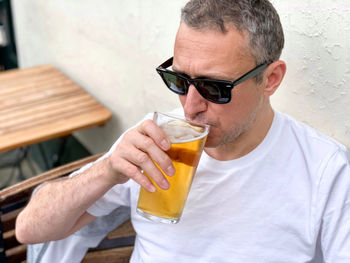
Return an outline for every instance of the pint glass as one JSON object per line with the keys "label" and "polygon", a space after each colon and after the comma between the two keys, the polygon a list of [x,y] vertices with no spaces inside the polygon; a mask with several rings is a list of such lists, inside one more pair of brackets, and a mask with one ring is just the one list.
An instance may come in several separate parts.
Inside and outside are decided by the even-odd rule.
{"label": "pint glass", "polygon": [[[150,193],[141,187],[138,201],[137,212],[141,215],[149,219],[157,222],[170,223],[174,224],[179,222],[192,182],[209,130],[209,125],[200,125],[187,122],[184,118],[169,115],[157,112],[155,111],[153,121],[165,131],[171,143],[171,148],[167,152],[168,156],[170,157],[175,168],[175,174],[172,176],[167,176],[163,173],[166,177],[170,185],[169,189],[165,190],[158,187],[151,177],[145,173],[156,187],[156,192]],[[160,170],[159,166],[155,163]]]}

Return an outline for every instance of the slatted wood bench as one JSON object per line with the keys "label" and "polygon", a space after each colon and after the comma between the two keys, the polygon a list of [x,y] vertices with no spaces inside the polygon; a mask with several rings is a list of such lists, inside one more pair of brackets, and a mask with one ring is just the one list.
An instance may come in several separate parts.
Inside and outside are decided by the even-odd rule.
{"label": "slatted wood bench", "polygon": [[[15,221],[17,216],[26,204],[31,194],[35,187],[46,181],[69,175],[72,172],[78,169],[84,165],[95,160],[103,154],[100,154],[88,157],[57,168],[41,174],[0,191],[0,263],[12,263],[25,262],[26,258],[26,245],[20,244],[15,237]],[[108,248],[102,249],[90,249],[82,262],[84,263],[101,262],[128,262],[133,249],[132,245],[120,247],[114,247],[109,244]],[[112,240],[117,240],[121,238],[125,238],[134,239],[135,233],[129,220],[108,234],[105,239],[110,244]]]}

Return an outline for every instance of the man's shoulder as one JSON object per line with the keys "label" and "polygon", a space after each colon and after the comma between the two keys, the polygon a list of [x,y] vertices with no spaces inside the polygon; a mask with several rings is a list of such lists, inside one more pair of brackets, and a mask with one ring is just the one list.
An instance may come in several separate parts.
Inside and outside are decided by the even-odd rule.
{"label": "man's shoulder", "polygon": [[342,144],[336,140],[318,130],[303,122],[297,120],[291,116],[287,114],[279,112],[276,112],[281,120],[282,126],[282,134],[288,135],[289,137],[288,139],[298,144],[298,146],[310,152],[317,152],[322,153],[329,152],[327,153],[336,152],[348,152],[348,149]]}

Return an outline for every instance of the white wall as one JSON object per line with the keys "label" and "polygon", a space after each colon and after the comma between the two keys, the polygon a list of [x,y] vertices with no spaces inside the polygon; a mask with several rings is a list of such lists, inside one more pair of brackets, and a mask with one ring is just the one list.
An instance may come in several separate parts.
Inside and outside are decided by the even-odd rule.
{"label": "white wall", "polygon": [[[155,71],[155,67],[172,55],[173,43],[180,17],[180,9],[188,0],[130,0],[12,0],[20,67],[28,67],[34,65],[48,63],[57,67],[106,106],[113,111],[113,120],[105,127],[91,129],[77,133],[78,138],[94,153],[105,151],[122,131],[137,121],[147,112],[155,110],[168,110],[179,105],[176,96],[168,91]],[[273,103],[276,108],[286,112],[333,137],[350,147],[350,93],[348,89],[350,81],[350,4],[347,0],[327,1],[308,0],[291,2],[274,0],[273,2],[280,14],[285,31],[286,45],[283,56],[288,66],[288,72],[284,83],[273,99]]]}
{"label": "white wall", "polygon": [[318,129],[350,147],[350,18],[350,0],[320,0],[290,1],[272,0],[280,15],[285,32],[286,43],[282,58],[287,62],[287,74],[283,85],[273,97],[273,103],[275,107]]}

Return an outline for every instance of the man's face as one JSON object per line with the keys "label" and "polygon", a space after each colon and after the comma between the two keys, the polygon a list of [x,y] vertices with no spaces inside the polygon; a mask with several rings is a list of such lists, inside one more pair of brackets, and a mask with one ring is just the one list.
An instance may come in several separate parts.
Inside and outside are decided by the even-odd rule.
{"label": "man's face", "polygon": [[[179,72],[184,73],[193,78],[200,77],[233,81],[256,66],[254,58],[250,54],[248,50],[248,39],[246,35],[241,33],[232,27],[226,34],[216,31],[207,29],[201,30],[195,30],[182,23],[180,27],[176,38],[174,52],[173,70]],[[201,96],[193,85],[189,87],[188,94],[179,96],[182,105],[187,119],[197,122],[211,124],[210,132],[207,140],[206,147],[215,147],[228,144],[232,142],[246,131],[254,126],[255,121],[264,104],[263,88],[252,79],[250,79],[234,87],[232,91],[232,100],[227,104],[215,104],[208,101]]]}

